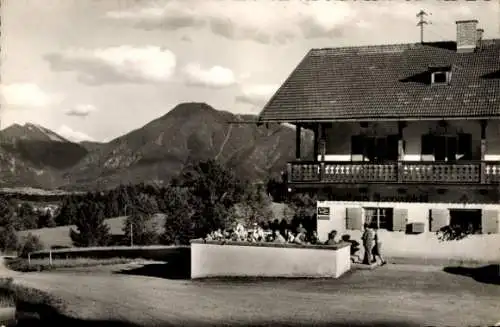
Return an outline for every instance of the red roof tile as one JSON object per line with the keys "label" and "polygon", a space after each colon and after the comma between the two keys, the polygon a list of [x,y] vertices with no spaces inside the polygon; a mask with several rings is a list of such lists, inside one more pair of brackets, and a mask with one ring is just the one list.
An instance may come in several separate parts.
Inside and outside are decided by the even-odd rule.
{"label": "red roof tile", "polygon": [[[259,117],[260,121],[298,121],[400,119],[479,118],[500,118],[500,39],[498,40],[483,40],[482,50],[471,53],[457,53],[455,42],[369,46],[320,49],[312,49],[305,57],[263,109]],[[430,85],[429,67],[452,66],[451,81],[449,85]]]}

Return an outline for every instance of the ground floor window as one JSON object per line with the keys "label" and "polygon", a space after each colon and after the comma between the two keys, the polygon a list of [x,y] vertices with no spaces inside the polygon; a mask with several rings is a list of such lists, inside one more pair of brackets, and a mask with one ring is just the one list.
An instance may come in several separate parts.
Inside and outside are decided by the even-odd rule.
{"label": "ground floor window", "polygon": [[391,225],[393,216],[393,212],[392,208],[365,208],[364,213],[365,211],[365,221],[371,228],[378,229],[384,229],[391,230]]}
{"label": "ground floor window", "polygon": [[462,230],[467,230],[474,234],[481,234],[482,230],[482,226],[481,223],[482,219],[482,215],[481,210],[467,209],[450,209],[450,226],[453,228],[459,228]]}

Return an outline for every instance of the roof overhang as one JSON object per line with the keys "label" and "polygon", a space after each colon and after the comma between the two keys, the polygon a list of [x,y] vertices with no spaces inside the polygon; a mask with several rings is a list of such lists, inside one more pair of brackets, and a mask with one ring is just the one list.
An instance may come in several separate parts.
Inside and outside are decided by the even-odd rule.
{"label": "roof overhang", "polygon": [[467,116],[445,117],[401,117],[376,117],[354,118],[340,118],[318,119],[259,119],[257,123],[287,123],[291,124],[312,123],[320,123],[343,122],[362,122],[385,121],[430,121],[453,120],[464,120],[468,119],[481,120],[487,120],[500,119],[500,114],[496,116]]}

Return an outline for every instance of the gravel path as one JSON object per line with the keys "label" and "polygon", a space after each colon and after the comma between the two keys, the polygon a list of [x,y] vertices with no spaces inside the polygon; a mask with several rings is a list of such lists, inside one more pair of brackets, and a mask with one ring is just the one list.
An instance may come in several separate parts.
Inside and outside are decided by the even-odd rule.
{"label": "gravel path", "polygon": [[226,324],[231,325],[271,325],[283,324],[332,325],[345,323],[356,324],[371,322],[392,323],[396,326],[452,326],[491,325],[500,320],[499,300],[500,296],[500,286],[478,282],[470,277],[445,273],[437,268],[410,266],[388,265],[372,271],[365,270],[352,272],[337,280],[211,280],[201,281],[179,280],[117,274],[104,271],[91,274],[83,272],[31,273],[16,275],[17,282],[49,292],[64,299],[68,306],[68,315],[84,319],[113,319],[145,325],[169,324],[176,325]]}
{"label": "gravel path", "polygon": [[64,299],[68,306],[68,314],[77,318],[88,319],[119,320],[144,325],[170,324],[175,325],[225,324],[232,325],[304,324],[311,325],[378,322],[404,326],[432,325],[451,326],[491,325],[500,320],[500,312],[498,304],[500,297],[500,286],[480,283],[469,277],[444,273],[441,269],[417,266],[388,265],[372,271],[355,271],[337,280],[224,280],[191,281],[116,274],[104,271],[91,274],[87,272],[29,273],[16,275],[17,282],[49,292]]}

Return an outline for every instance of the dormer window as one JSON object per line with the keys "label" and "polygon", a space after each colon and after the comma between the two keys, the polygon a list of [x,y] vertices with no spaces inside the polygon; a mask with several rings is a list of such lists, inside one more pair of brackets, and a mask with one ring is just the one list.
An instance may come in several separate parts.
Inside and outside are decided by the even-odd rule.
{"label": "dormer window", "polygon": [[450,83],[451,77],[451,66],[431,66],[430,65],[429,70],[431,74],[431,84],[434,85],[445,85]]}

